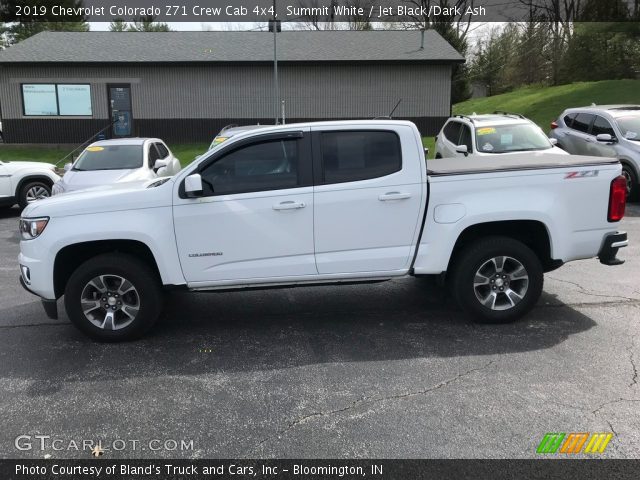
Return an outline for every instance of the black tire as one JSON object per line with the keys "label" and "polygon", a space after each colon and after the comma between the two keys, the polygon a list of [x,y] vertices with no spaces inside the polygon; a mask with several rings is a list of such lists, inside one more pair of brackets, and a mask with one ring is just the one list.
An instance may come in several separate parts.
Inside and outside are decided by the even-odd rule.
{"label": "black tire", "polygon": [[626,164],[622,164],[622,174],[626,179],[628,184],[627,189],[627,201],[629,202],[636,201],[638,197],[638,179],[636,174],[633,168]]}
{"label": "black tire", "polygon": [[[86,261],[73,272],[65,288],[65,309],[72,323],[80,330],[94,340],[108,342],[127,341],[139,338],[155,324],[162,310],[162,294],[159,280],[154,272],[144,263],[129,255],[116,253],[100,255]],[[95,324],[103,315],[106,323],[107,312],[102,306],[93,310],[87,314],[99,318],[92,320],[83,312],[82,297],[87,298],[87,293],[93,293],[94,300],[87,300],[85,305],[95,301],[97,290],[90,286],[90,281],[103,275],[105,289],[111,291],[96,301],[102,305],[110,305],[103,299],[110,300],[118,296],[117,278],[125,279],[133,286],[138,306],[134,319],[127,324],[130,316],[125,315],[126,304],[124,295],[134,295],[130,292],[123,294],[119,297],[125,304],[122,308],[114,305],[117,310],[112,314],[116,316],[111,322],[113,329],[103,328]],[[125,284],[121,282],[120,289]],[[99,292],[98,297],[104,295]]]}
{"label": "black tire", "polygon": [[27,197],[31,189],[40,189],[40,191],[44,190],[46,192],[42,198],[49,197],[51,196],[51,184],[44,181],[38,180],[34,180],[32,181],[28,181],[23,185],[22,185],[18,194],[18,203],[21,209],[23,209],[30,203]]}
{"label": "black tire", "polygon": [[[531,310],[538,300],[542,292],[544,277],[542,265],[535,253],[528,247],[519,241],[506,237],[495,236],[482,239],[464,248],[454,260],[450,285],[453,296],[460,307],[476,321],[482,323],[508,323],[519,319]],[[506,256],[502,278],[498,278],[499,272],[489,276],[490,271],[497,265],[492,259]],[[476,278],[487,278],[488,284],[475,286]],[[493,308],[505,308],[503,309],[493,309],[480,301],[485,295],[488,302],[493,304]],[[527,279],[522,278],[522,272],[516,264],[524,268]],[[518,273],[512,279],[510,273],[515,273],[517,269]],[[486,277],[475,277],[479,272]],[[500,291],[500,287],[509,291],[508,295],[506,291]]]}

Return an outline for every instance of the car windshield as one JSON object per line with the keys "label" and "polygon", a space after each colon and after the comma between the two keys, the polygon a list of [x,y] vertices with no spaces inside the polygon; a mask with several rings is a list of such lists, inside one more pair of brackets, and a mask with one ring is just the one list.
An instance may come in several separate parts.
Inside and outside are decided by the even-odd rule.
{"label": "car windshield", "polygon": [[551,142],[538,127],[530,124],[510,124],[508,125],[484,126],[476,129],[476,142],[478,151],[484,153],[501,153],[521,151],[542,150],[553,148]]}
{"label": "car windshield", "polygon": [[113,170],[130,169],[140,168],[143,163],[143,152],[142,145],[104,145],[100,146],[90,146],[85,149],[73,166],[73,170],[80,171]]}
{"label": "car windshield", "polygon": [[616,121],[623,137],[627,139],[640,142],[640,115],[629,115],[616,118]]}

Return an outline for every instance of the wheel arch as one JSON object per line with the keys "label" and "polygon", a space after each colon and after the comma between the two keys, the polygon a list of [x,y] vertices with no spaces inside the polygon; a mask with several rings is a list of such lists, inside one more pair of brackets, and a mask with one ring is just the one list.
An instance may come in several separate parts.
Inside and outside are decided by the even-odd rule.
{"label": "wheel arch", "polygon": [[84,262],[96,256],[107,253],[119,253],[131,255],[147,264],[157,276],[158,279],[162,279],[160,273],[156,259],[148,245],[140,241],[124,239],[117,239],[113,240],[102,240],[82,242],[66,246],[57,252],[54,262],[53,276],[55,297],[60,298],[64,293],[67,282],[75,270]]}
{"label": "wheel arch", "polygon": [[15,190],[15,197],[18,198],[23,187],[27,183],[33,181],[41,181],[47,184],[51,188],[55,182],[51,178],[44,174],[28,174],[23,177],[19,179],[16,185]]}
{"label": "wheel arch", "polygon": [[535,220],[506,220],[492,222],[480,223],[469,226],[460,233],[454,245],[447,270],[451,270],[460,252],[467,246],[479,239],[492,236],[502,236],[518,240],[530,248],[540,260],[545,272],[558,268],[562,263],[552,258],[551,253],[551,237],[547,227],[543,222]]}

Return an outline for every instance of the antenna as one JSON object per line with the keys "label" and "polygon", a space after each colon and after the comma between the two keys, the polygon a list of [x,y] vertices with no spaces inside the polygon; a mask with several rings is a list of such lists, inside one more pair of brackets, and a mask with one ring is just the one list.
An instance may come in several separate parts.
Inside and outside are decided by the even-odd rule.
{"label": "antenna", "polygon": [[391,119],[393,114],[402,101],[402,99],[401,97],[395,105],[391,112],[390,111],[389,118]]}

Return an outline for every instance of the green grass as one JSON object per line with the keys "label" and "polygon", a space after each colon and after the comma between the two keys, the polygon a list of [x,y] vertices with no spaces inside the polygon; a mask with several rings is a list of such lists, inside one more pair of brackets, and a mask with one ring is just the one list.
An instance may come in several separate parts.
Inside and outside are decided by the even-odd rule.
{"label": "green grass", "polygon": [[552,87],[533,86],[520,89],[507,93],[490,97],[473,99],[453,105],[454,114],[489,113],[499,110],[522,114],[536,123],[544,130],[548,131],[550,122],[558,118],[564,109],[572,107],[588,106],[593,103],[600,104],[634,103],[640,105],[640,80],[612,80],[595,82],[582,82]]}

